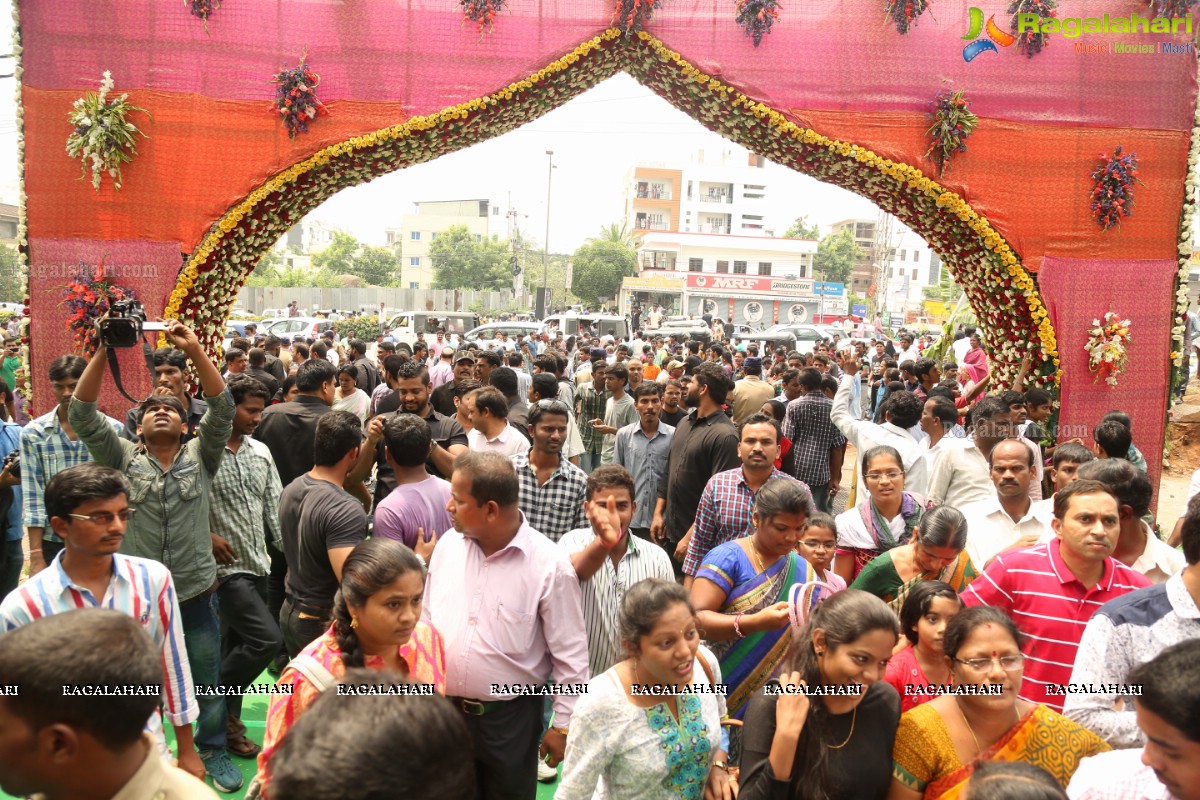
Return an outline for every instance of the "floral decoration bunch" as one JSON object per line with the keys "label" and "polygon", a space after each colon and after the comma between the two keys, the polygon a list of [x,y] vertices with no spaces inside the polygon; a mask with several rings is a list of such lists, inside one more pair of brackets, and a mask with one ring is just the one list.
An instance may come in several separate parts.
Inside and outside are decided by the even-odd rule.
{"label": "floral decoration bunch", "polygon": [[309,121],[315,119],[319,113],[329,113],[324,105],[317,99],[316,89],[320,81],[319,75],[312,71],[306,61],[306,57],[302,57],[300,64],[293,68],[284,67],[274,76],[273,81],[277,86],[275,108],[284,121],[290,138],[294,139],[297,133],[308,131]]}
{"label": "floral decoration bunch", "polygon": [[1036,14],[1040,22],[1056,17],[1057,0],[1013,0],[1008,7],[1008,13],[1013,14],[1011,22],[1011,29],[1017,40],[1018,50],[1030,58],[1040,52],[1048,43],[1050,37],[1048,33],[1043,33],[1036,29],[1020,31],[1018,15]]}
{"label": "floral decoration bunch", "polygon": [[946,89],[939,93],[933,102],[929,117],[932,123],[927,132],[931,145],[925,156],[936,163],[940,174],[947,168],[954,153],[967,151],[966,140],[974,131],[978,123],[978,117],[969,110],[969,103],[962,90],[956,91]]}
{"label": "floral decoration bunch", "polygon": [[1084,350],[1089,354],[1089,370],[1096,375],[1096,380],[1103,379],[1110,386],[1117,386],[1117,375],[1124,370],[1128,356],[1127,349],[1131,339],[1130,331],[1131,321],[1127,319],[1123,320],[1115,313],[1110,311],[1104,315],[1103,321],[1094,318]]}
{"label": "floral decoration bunch", "polygon": [[752,38],[755,47],[759,46],[764,36],[770,33],[774,22],[778,19],[781,8],[778,0],[736,0],[736,19],[746,35]]}
{"label": "floral decoration bunch", "polygon": [[139,128],[126,118],[129,113],[135,111],[146,113],[145,109],[129,104],[127,94],[108,98],[115,85],[111,73],[105,70],[98,93],[89,92],[75,101],[68,119],[74,128],[66,143],[66,152],[73,158],[81,158],[83,162],[81,180],[91,169],[92,185],[98,192],[104,173],[113,178],[115,188],[120,190],[122,179],[121,165],[129,163],[136,154],[136,136],[146,137]]}
{"label": "floral decoration bunch", "polygon": [[209,17],[220,5],[220,0],[184,0],[185,5],[189,6],[190,13],[194,16],[199,18],[203,21],[205,32],[208,32],[207,22]]}
{"label": "floral decoration bunch", "polygon": [[897,30],[900,34],[906,34],[915,23],[918,17],[925,11],[929,4],[928,0],[888,0],[885,11],[888,18],[895,23]]}
{"label": "floral decoration bunch", "polygon": [[464,22],[470,21],[475,23],[478,31],[481,35],[491,30],[497,13],[504,8],[506,0],[459,0],[463,12]]}
{"label": "floral decoration bunch", "polygon": [[1177,18],[1181,18],[1189,16],[1197,0],[1150,0],[1150,5],[1153,10],[1154,17]]}
{"label": "floral decoration bunch", "polygon": [[1131,217],[1134,205],[1134,182],[1141,183],[1137,178],[1139,162],[1136,153],[1123,153],[1123,147],[1118,144],[1111,159],[1103,153],[1098,156],[1102,163],[1095,169],[1091,177],[1096,182],[1092,194],[1091,210],[1097,222],[1105,231],[1119,225],[1121,217]]}
{"label": "floral decoration bunch", "polygon": [[79,352],[89,355],[94,352],[97,344],[96,322],[109,311],[111,301],[137,300],[134,290],[117,285],[106,273],[102,261],[94,270],[83,261],[71,268],[68,282],[63,292],[63,304],[67,313],[66,328],[73,333],[75,347]]}
{"label": "floral decoration bunch", "polygon": [[653,18],[654,11],[660,7],[662,0],[616,0],[616,5],[612,19],[613,23],[621,26],[627,36],[641,31]]}

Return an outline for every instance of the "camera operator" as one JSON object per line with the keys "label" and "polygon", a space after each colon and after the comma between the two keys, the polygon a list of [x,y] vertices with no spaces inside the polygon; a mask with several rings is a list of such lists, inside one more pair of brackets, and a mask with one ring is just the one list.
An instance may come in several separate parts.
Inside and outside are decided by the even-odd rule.
{"label": "camera operator", "polygon": [[[135,445],[117,435],[96,406],[105,371],[108,351],[102,332],[97,349],[80,378],[68,410],[68,420],[97,463],[123,471],[131,482],[130,507],[133,512],[120,547],[121,553],[160,561],[169,569],[177,591],[189,665],[196,686],[220,685],[220,630],[217,595],[218,579],[210,532],[210,491],[232,430],[235,406],[220,374],[189,327],[178,320],[166,321],[165,337],[194,363],[207,406],[196,438],[184,445],[182,439],[188,411],[174,394],[153,394],[140,404],[139,443]],[[224,697],[199,696],[200,717],[194,741],[207,771],[225,791],[237,791],[243,779],[227,755],[226,706]]]}

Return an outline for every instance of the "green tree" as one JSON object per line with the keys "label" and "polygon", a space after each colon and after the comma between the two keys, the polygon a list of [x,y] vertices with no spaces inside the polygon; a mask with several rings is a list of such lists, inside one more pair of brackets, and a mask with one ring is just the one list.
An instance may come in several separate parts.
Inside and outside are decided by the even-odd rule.
{"label": "green tree", "polygon": [[617,243],[636,249],[636,244],[627,227],[627,223],[611,223],[605,226],[601,226],[599,235],[592,238],[596,240]]}
{"label": "green tree", "polygon": [[863,255],[862,249],[855,241],[851,232],[846,229],[839,233],[827,235],[819,241],[817,252],[814,259],[814,274],[819,275],[823,281],[846,283],[855,265]]}
{"label": "green tree", "polygon": [[572,292],[586,303],[597,303],[601,297],[610,303],[617,295],[623,277],[636,275],[636,252],[631,245],[604,239],[591,239],[575,251],[572,258],[573,268]]}
{"label": "green tree", "polygon": [[793,239],[810,239],[817,240],[820,238],[818,225],[808,223],[807,215],[802,215],[796,218],[796,219],[784,234],[784,238]]}
{"label": "green tree", "polygon": [[22,282],[18,265],[17,250],[7,245],[0,245],[0,298],[7,302],[21,302],[23,293]]}
{"label": "green tree", "polygon": [[346,273],[352,273],[355,255],[359,249],[359,243],[351,234],[338,230],[333,232],[333,241],[328,247],[312,255],[312,265],[317,268],[328,268],[337,274]]}
{"label": "green tree", "polygon": [[922,287],[922,293],[927,299],[938,300],[948,304],[953,304],[962,293],[962,289],[953,281],[949,268],[942,268],[941,277],[938,283]]}
{"label": "green tree", "polygon": [[354,259],[350,272],[359,277],[368,285],[375,286],[386,286],[395,285],[399,279],[399,262],[396,254],[393,250],[386,247],[364,246]]}
{"label": "green tree", "polygon": [[508,244],[494,239],[477,242],[465,225],[453,226],[439,236],[429,245],[429,255],[435,275],[433,289],[470,289],[488,291],[511,287],[513,278],[509,264],[511,253]]}

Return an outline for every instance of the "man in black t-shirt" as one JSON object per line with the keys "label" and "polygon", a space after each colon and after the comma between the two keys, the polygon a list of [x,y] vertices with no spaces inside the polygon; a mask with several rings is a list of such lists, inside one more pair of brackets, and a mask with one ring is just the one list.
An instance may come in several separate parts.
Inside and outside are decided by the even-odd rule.
{"label": "man in black t-shirt", "polygon": [[310,471],[298,477],[283,491],[279,505],[281,536],[287,562],[286,595],[280,615],[280,624],[289,657],[293,658],[307,645],[322,634],[329,626],[334,597],[340,585],[342,565],[352,549],[367,537],[368,519],[361,503],[342,488],[348,472],[357,461],[363,437],[361,425],[356,416],[344,411],[331,411],[321,417],[317,425],[314,443],[314,466]]}

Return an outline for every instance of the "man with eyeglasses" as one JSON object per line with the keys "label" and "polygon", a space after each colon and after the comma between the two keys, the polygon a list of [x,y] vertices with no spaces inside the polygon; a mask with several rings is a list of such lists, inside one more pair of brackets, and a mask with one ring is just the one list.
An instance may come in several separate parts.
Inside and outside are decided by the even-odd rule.
{"label": "man with eyeglasses", "polygon": [[1121,532],[1118,500],[1104,483],[1080,478],[1055,495],[1053,528],[1056,538],[1050,542],[997,555],[961,595],[964,606],[989,605],[1006,610],[1026,636],[1022,649],[1027,659],[1020,699],[1045,705],[1061,714],[1066,698],[1065,685],[1069,683],[1085,624],[1104,603],[1150,584],[1148,579],[1111,557]]}
{"label": "man with eyeglasses", "polygon": [[[119,471],[92,462],[66,468],[50,478],[45,491],[45,511],[50,525],[65,545],[51,564],[5,598],[0,607],[0,618],[5,632],[33,623],[40,618],[81,608],[109,607],[137,619],[162,652],[162,686],[166,717],[172,725],[178,747],[178,766],[202,780],[206,771],[193,743],[192,723],[201,716],[187,659],[179,658],[185,647],[184,632],[174,584],[167,568],[154,560],[119,554],[134,509],[129,505],[130,484]],[[156,712],[147,720],[146,730],[155,738],[160,756],[170,759],[162,729],[162,716]]]}
{"label": "man with eyeglasses", "polygon": [[[221,641],[217,593],[218,581],[209,521],[211,485],[223,459],[236,407],[216,366],[212,363],[193,330],[179,320],[170,320],[164,335],[194,363],[207,406],[197,437],[185,445],[181,441],[188,410],[174,395],[153,394],[141,403],[140,444],[136,445],[116,435],[96,406],[106,367],[106,348],[102,341],[80,378],[68,410],[69,421],[97,463],[124,471],[131,483],[130,506],[139,511],[120,546],[125,553],[158,560],[169,569],[177,591],[190,668],[198,685],[219,685]],[[218,790],[235,792],[245,780],[226,752],[227,711],[224,696],[206,696],[198,699],[201,711],[196,738],[201,757]]]}

